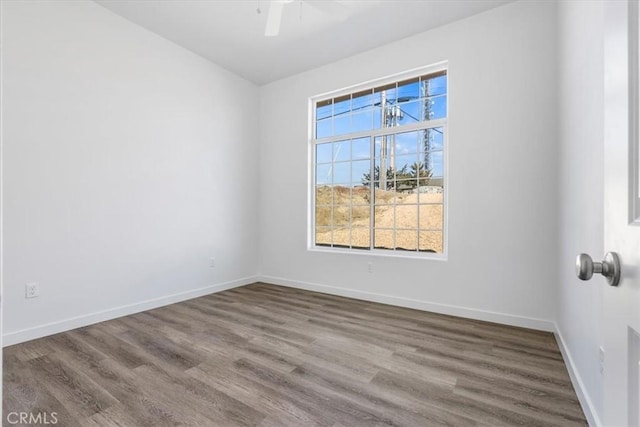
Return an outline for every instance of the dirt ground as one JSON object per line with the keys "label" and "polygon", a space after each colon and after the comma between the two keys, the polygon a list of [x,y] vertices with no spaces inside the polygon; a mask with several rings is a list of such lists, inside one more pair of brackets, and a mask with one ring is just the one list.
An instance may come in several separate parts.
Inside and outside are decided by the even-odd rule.
{"label": "dirt ground", "polygon": [[[376,248],[381,248],[430,251],[441,253],[443,242],[443,193],[414,193],[375,189],[374,204],[374,244]],[[369,204],[370,190],[367,186],[354,188],[321,186],[316,189],[316,243],[369,248],[370,242],[370,226],[371,209]]]}

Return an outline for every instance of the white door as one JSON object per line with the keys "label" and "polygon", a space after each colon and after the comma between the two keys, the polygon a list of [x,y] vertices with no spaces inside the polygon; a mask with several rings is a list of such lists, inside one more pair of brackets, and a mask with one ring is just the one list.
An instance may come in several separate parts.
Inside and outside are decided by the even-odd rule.
{"label": "white door", "polygon": [[[605,22],[605,45],[604,150],[604,184],[605,250],[619,253],[621,263],[622,279],[617,287],[610,286],[604,281],[598,280],[598,286],[605,286],[604,295],[604,412],[602,421],[605,426],[640,426],[640,394],[638,390],[640,379],[640,178],[638,172],[639,145],[637,128],[639,115],[637,107],[638,83],[638,0],[626,1],[610,0],[604,2]],[[604,254],[591,254],[596,258]]]}

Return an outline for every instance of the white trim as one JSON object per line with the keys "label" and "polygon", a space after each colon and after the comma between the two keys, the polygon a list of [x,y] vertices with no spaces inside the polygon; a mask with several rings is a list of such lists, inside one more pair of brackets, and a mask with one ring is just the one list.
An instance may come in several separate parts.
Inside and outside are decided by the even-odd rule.
{"label": "white trim", "polygon": [[[436,119],[432,120],[428,120],[391,127],[386,127],[372,130],[355,132],[333,136],[329,136],[317,139],[312,139],[313,146],[327,143],[345,141],[350,139],[367,138],[374,138],[380,136],[388,136],[396,134],[429,129],[434,129],[440,127],[445,127],[447,123],[447,119]],[[442,150],[428,150],[431,151],[444,151]]]}
{"label": "white trim", "polygon": [[583,411],[587,419],[589,426],[594,427],[601,427],[602,425],[594,405],[590,398],[586,388],[578,371],[574,363],[568,348],[557,324],[554,324],[555,328],[554,334],[571,380],[573,386]]}
{"label": "white trim", "polygon": [[[402,258],[441,261],[447,261],[448,259],[446,253],[436,253],[412,251],[406,250],[380,249],[355,249],[332,247],[315,245],[307,248],[307,251],[311,252],[328,253],[332,254],[351,255],[361,256],[362,255],[378,257]],[[432,230],[436,232],[440,230]]]}
{"label": "white trim", "polygon": [[550,332],[554,332],[556,329],[554,321],[476,309],[415,299],[375,293],[327,285],[293,280],[270,276],[263,276],[258,279],[261,282],[294,288],[374,302],[431,312],[496,323]]}
{"label": "white trim", "polygon": [[31,340],[66,331],[125,316],[160,307],[222,291],[254,283],[260,279],[256,276],[252,276],[175,294],[148,300],[88,314],[74,317],[8,333],[3,335],[3,346],[8,346]]}

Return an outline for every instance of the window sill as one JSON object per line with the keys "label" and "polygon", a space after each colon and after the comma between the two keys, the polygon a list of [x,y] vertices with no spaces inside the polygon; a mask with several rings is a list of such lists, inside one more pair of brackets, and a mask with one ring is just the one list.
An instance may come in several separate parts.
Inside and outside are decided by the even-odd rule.
{"label": "window sill", "polygon": [[324,247],[312,246],[307,248],[307,252],[312,252],[347,255],[383,257],[392,258],[399,258],[425,260],[440,261],[447,261],[448,259],[446,253],[439,254],[435,253],[422,253],[406,251],[375,250],[361,250],[328,248]]}

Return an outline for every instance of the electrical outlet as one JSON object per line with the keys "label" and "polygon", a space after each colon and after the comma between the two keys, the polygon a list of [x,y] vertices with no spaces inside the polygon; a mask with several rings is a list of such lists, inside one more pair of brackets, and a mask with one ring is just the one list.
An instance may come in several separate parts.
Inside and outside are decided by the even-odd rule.
{"label": "electrical outlet", "polygon": [[599,347],[599,354],[598,352],[599,360],[599,370],[600,374],[603,374],[604,372],[604,366],[605,356],[605,352],[603,347]]}
{"label": "electrical outlet", "polygon": [[368,262],[368,271],[369,273],[373,273],[373,264],[372,262]]}
{"label": "electrical outlet", "polygon": [[209,263],[209,268],[215,268],[215,258],[211,257],[213,258],[210,258]]}
{"label": "electrical outlet", "polygon": [[34,282],[30,283],[25,284],[25,298],[34,298],[39,296],[39,284]]}

